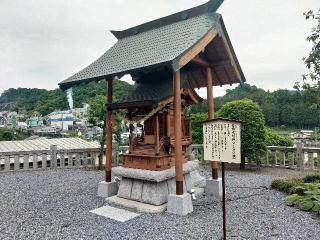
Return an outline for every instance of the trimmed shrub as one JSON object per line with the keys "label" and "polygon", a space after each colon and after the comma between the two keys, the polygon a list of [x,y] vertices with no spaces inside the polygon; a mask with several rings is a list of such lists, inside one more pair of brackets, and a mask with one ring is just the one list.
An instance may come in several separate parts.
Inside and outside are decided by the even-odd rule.
{"label": "trimmed shrub", "polygon": [[264,116],[260,108],[256,103],[251,100],[247,99],[243,99],[227,103],[221,107],[217,114],[218,117],[232,119],[241,121],[241,168],[244,168],[245,164],[245,157],[255,161],[259,164],[260,163],[260,159],[264,154],[266,150],[265,139],[265,123]]}
{"label": "trimmed shrub", "polygon": [[282,136],[280,135],[275,131],[269,128],[266,128],[265,131],[266,135],[265,142],[267,146],[293,146],[293,142],[290,138],[286,136]]}
{"label": "trimmed shrub", "polygon": [[290,194],[285,200],[286,204],[290,206],[296,206],[300,209],[304,211],[309,211],[316,212],[320,213],[320,189],[319,174],[310,174],[301,179],[296,178],[280,179],[276,179],[271,182],[271,187],[283,192]]}
{"label": "trimmed shrub", "polygon": [[287,193],[287,194],[292,193],[293,188],[302,183],[303,183],[301,179],[295,178],[288,178],[286,179],[277,179],[273,180],[271,184],[271,188],[273,188],[279,190],[279,191]]}
{"label": "trimmed shrub", "polygon": [[208,117],[207,113],[198,113],[192,114],[191,112],[192,126],[192,140],[194,144],[202,144],[203,142],[203,122],[208,119]]}
{"label": "trimmed shrub", "polygon": [[320,184],[320,173],[316,173],[314,174],[310,174],[306,175],[303,179],[303,182],[308,183],[319,182]]}

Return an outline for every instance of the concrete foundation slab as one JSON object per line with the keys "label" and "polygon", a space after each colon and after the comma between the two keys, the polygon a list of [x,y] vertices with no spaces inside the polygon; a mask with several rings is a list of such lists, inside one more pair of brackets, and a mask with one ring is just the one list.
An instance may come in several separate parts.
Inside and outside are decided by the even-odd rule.
{"label": "concrete foundation slab", "polygon": [[118,197],[119,196],[111,196],[113,197],[106,198],[106,202],[110,204],[112,204],[123,207],[131,209],[138,212],[149,213],[160,213],[165,211],[167,207],[167,204],[163,204],[158,206],[153,205],[140,202],[127,199]]}
{"label": "concrete foundation slab", "polygon": [[112,182],[100,181],[98,185],[98,191],[97,195],[104,198],[116,195],[118,192],[118,183],[116,182]]}
{"label": "concrete foundation slab", "polygon": [[171,213],[183,216],[193,212],[193,206],[192,202],[191,195],[187,193],[186,193],[182,195],[179,195],[171,194],[168,196],[167,211],[169,213]]}
{"label": "concrete foundation slab", "polygon": [[206,182],[205,193],[210,196],[216,201],[221,201],[222,199],[222,179],[220,178],[216,179],[218,180],[214,179],[208,179]]}
{"label": "concrete foundation slab", "polygon": [[117,208],[109,206],[105,206],[98,208],[91,211],[90,212],[107,218],[115,220],[121,222],[125,222],[140,215],[141,214],[139,214],[122,209]]}

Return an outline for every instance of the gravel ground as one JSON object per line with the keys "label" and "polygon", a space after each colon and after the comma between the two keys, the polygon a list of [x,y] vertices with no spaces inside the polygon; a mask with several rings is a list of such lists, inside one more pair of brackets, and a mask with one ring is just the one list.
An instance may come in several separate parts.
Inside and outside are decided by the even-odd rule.
{"label": "gravel ground", "polygon": [[[204,196],[197,199],[194,203],[194,212],[187,216],[181,217],[165,213],[159,214],[143,214],[127,222],[122,223],[90,213],[89,210],[103,206],[104,200],[96,196],[98,182],[103,179],[103,172],[80,170],[50,170],[46,171],[35,171],[0,174],[0,239],[121,239],[199,239],[221,239],[221,203],[213,202]],[[286,206],[283,201],[284,195],[276,191],[267,189],[273,176],[265,173],[228,171],[226,174],[227,192],[228,239],[320,239],[320,218],[313,214],[300,211],[295,208]],[[209,175],[208,171],[202,173]]]}

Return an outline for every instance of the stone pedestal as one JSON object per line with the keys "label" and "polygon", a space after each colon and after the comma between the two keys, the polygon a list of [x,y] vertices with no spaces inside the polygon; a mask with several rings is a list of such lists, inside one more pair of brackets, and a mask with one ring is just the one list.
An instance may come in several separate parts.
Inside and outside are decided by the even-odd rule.
{"label": "stone pedestal", "polygon": [[184,193],[183,195],[179,195],[171,194],[168,196],[167,211],[169,213],[171,213],[179,215],[186,215],[192,212],[193,212],[193,206],[191,196],[189,193]]}
{"label": "stone pedestal", "polygon": [[113,196],[117,194],[118,190],[118,183],[116,182],[112,182],[101,181],[98,185],[98,194],[96,194],[100,197],[104,197],[104,198]]}
{"label": "stone pedestal", "polygon": [[222,179],[220,178],[216,179],[208,179],[206,182],[205,193],[210,196],[214,198],[213,199],[217,201],[221,201],[222,199]]}
{"label": "stone pedestal", "polygon": [[[162,205],[168,202],[168,195],[177,193],[176,192],[175,171],[173,167],[169,169],[161,171],[154,171],[139,169],[127,168],[119,166],[112,169],[114,175],[121,177],[121,179],[117,196],[118,197],[158,206]],[[195,187],[196,182],[198,187],[202,181],[204,182],[200,175],[194,172],[199,169],[199,163],[196,159],[195,161],[190,161],[184,164],[183,168],[184,174],[184,193],[190,192],[191,188]]]}

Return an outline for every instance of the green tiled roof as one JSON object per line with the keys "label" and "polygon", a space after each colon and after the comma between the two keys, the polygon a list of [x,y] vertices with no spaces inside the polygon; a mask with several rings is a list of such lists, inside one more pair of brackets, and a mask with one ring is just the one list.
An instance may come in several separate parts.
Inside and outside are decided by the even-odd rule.
{"label": "green tiled roof", "polygon": [[108,50],[99,58],[87,67],[63,81],[59,84],[61,88],[65,89],[79,83],[107,78],[111,78],[116,76],[121,77],[125,74],[141,69],[157,68],[161,66],[166,65],[173,69],[172,63],[175,59],[192,47],[212,29],[216,28],[220,34],[225,34],[222,25],[222,16],[214,11],[219,7],[223,0],[212,0],[207,3],[198,7],[180,12],[172,15],[119,32],[113,31],[113,34],[119,39],[117,43]]}

